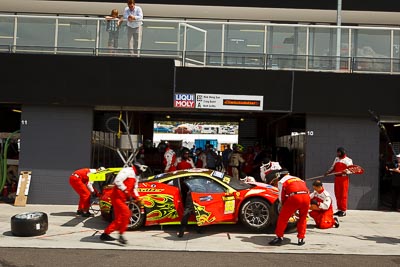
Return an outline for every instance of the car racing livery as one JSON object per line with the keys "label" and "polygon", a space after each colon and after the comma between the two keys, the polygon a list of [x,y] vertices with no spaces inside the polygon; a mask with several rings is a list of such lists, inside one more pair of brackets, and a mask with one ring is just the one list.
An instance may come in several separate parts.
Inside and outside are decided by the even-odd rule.
{"label": "car racing livery", "polygon": [[[195,215],[190,217],[189,223],[201,226],[213,224],[234,224],[239,221],[252,230],[259,231],[264,230],[276,222],[278,214],[277,210],[279,193],[276,187],[266,184],[259,184],[247,183],[234,179],[222,172],[205,169],[188,169],[155,175],[139,181],[138,192],[142,198],[140,202],[129,203],[132,213],[129,229],[134,230],[142,226],[161,225],[179,225],[183,215],[184,209],[183,197],[190,186],[194,207]],[[99,203],[102,216],[107,219],[112,219],[113,210],[110,196],[113,184],[103,186],[102,195]],[[106,183],[111,183],[110,174],[116,175],[119,168],[112,168],[89,178],[93,180],[102,181]]]}

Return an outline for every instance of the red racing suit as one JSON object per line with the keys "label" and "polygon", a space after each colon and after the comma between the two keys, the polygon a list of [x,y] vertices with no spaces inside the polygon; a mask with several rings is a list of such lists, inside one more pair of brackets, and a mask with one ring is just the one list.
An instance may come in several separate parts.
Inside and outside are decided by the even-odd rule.
{"label": "red racing suit", "polygon": [[196,168],[206,168],[206,156],[204,152],[200,152],[202,153],[198,154],[196,164]]}
{"label": "red racing suit", "polygon": [[316,224],[316,227],[321,229],[325,229],[333,227],[335,223],[333,215],[332,200],[330,194],[325,189],[321,189],[323,190],[319,192],[317,190],[310,194],[310,199],[316,201],[318,206],[319,210],[314,210],[310,211],[309,215],[313,218]]}
{"label": "red racing suit", "polygon": [[168,147],[165,152],[164,155],[163,163],[164,167],[164,172],[171,172],[176,170],[176,154],[172,149]]}
{"label": "red racing suit", "polygon": [[111,194],[111,202],[113,206],[114,212],[114,219],[108,226],[104,231],[105,234],[109,234],[115,231],[119,231],[120,234],[123,234],[126,230],[128,226],[130,220],[131,212],[126,202],[129,198],[133,198],[138,199],[139,195],[137,191],[138,183],[137,172],[136,168],[133,166],[124,168],[119,172],[114,181],[114,185],[115,185]]}
{"label": "red racing suit", "polygon": [[278,218],[277,225],[275,231],[276,236],[281,238],[284,236],[284,232],[287,226],[288,221],[293,214],[298,210],[299,212],[299,219],[297,223],[297,237],[302,240],[305,236],[307,223],[307,216],[310,203],[310,198],[308,189],[305,182],[299,178],[294,176],[289,175],[285,175],[278,183],[279,195],[279,199],[282,205]]}
{"label": "red racing suit", "polygon": [[78,211],[88,212],[90,207],[90,197],[91,193],[95,192],[93,187],[93,183],[89,181],[89,179],[88,174],[96,172],[96,169],[83,168],[77,170],[70,176],[69,181],[69,182],[71,186],[78,194],[80,198],[78,206]]}
{"label": "red racing suit", "polygon": [[335,173],[339,172],[339,174],[335,175],[334,186],[334,191],[337,203],[338,210],[343,211],[347,210],[348,197],[349,181],[348,172],[345,171],[349,165],[353,165],[353,160],[348,157],[345,154],[342,158],[336,157],[331,167],[326,173]]}
{"label": "red racing suit", "polygon": [[192,159],[190,158],[185,159],[183,158],[178,158],[176,168],[178,170],[182,170],[195,168],[195,166]]}

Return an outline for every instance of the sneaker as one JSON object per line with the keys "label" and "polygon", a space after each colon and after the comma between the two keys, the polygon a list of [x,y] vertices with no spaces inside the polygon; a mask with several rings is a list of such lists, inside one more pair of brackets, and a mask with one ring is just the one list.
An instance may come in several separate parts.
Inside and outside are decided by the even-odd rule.
{"label": "sneaker", "polygon": [[184,229],[183,228],[179,229],[179,230],[177,234],[177,238],[178,237],[180,238],[184,236]]}
{"label": "sneaker", "polygon": [[342,211],[338,210],[338,211],[333,214],[333,215],[338,216],[340,214],[341,214]]}
{"label": "sneaker", "polygon": [[338,215],[339,217],[343,217],[346,216],[346,211],[341,211]]}
{"label": "sneaker", "polygon": [[113,241],[116,239],[114,238],[109,235],[105,233],[102,233],[100,236],[100,240],[107,241]]}
{"label": "sneaker", "polygon": [[77,210],[76,215],[82,215],[83,213],[83,211],[81,210]]}
{"label": "sneaker", "polygon": [[84,212],[80,215],[83,217],[91,217],[94,215],[92,213],[88,212]]}
{"label": "sneaker", "polygon": [[118,240],[118,242],[124,245],[126,245],[128,242],[127,241],[121,233]]}
{"label": "sneaker", "polygon": [[283,238],[281,237],[277,237],[275,238],[269,242],[269,245],[281,245],[283,241]]}
{"label": "sneaker", "polygon": [[334,217],[335,224],[334,225],[335,228],[339,228],[339,222],[337,217]]}
{"label": "sneaker", "polygon": [[305,243],[304,239],[298,239],[298,246],[301,246],[305,244]]}

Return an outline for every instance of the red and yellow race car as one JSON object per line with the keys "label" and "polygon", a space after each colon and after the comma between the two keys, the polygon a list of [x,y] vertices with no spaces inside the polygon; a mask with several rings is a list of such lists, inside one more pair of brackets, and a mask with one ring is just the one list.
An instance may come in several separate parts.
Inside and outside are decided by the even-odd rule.
{"label": "red and yellow race car", "polygon": [[[263,231],[275,223],[278,215],[278,189],[271,185],[246,183],[235,179],[222,172],[205,169],[190,169],[154,175],[139,182],[138,192],[142,197],[141,203],[130,203],[132,214],[129,229],[133,230],[143,226],[160,225],[176,225],[180,224],[184,209],[183,197],[190,187],[194,206],[195,214],[189,219],[189,223],[202,226],[214,224],[234,224],[240,222],[252,230]],[[99,204],[102,216],[107,219],[112,218],[113,210],[110,196],[113,185],[108,185],[103,188]]]}

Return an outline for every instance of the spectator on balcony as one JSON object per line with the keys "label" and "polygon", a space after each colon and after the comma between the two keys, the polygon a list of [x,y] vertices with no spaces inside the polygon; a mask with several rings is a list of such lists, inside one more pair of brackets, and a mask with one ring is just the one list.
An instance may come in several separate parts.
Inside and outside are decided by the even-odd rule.
{"label": "spectator on balcony", "polygon": [[108,46],[110,49],[114,48],[118,48],[119,31],[122,20],[119,17],[118,11],[117,9],[113,9],[110,15],[105,17],[107,21],[106,31],[109,33]]}
{"label": "spectator on balcony", "polygon": [[128,48],[134,53],[140,48],[140,44],[139,39],[141,39],[141,37],[143,14],[141,7],[140,7],[136,5],[134,0],[128,0],[127,5],[129,6],[125,8],[123,16],[127,21],[127,30]]}

